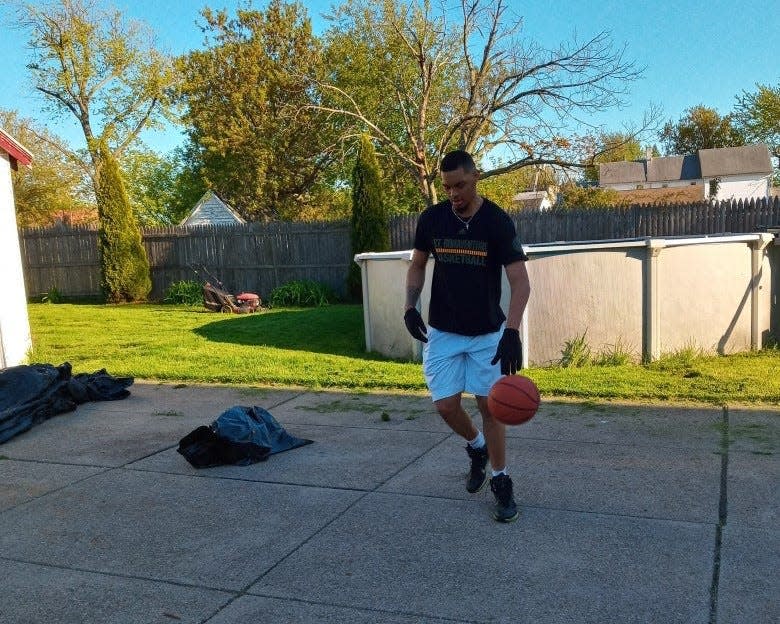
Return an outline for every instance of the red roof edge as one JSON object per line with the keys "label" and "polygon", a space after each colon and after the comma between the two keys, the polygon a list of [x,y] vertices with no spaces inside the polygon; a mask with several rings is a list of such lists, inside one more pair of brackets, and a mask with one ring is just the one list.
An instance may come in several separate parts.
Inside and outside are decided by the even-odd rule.
{"label": "red roof edge", "polygon": [[1,128],[0,129],[0,149],[6,151],[12,159],[26,166],[30,165],[32,161],[32,154],[12,137]]}

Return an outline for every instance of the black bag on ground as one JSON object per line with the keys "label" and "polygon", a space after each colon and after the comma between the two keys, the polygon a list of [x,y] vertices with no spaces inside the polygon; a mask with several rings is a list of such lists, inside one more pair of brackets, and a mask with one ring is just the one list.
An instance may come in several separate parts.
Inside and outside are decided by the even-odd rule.
{"label": "black bag on ground", "polygon": [[251,443],[231,441],[218,435],[212,427],[203,425],[197,428],[180,440],[177,451],[195,468],[206,468],[229,464],[245,465],[266,460],[270,452],[270,448],[261,446]]}
{"label": "black bag on ground", "polygon": [[194,468],[204,468],[222,465],[247,465],[266,460],[269,455],[281,452],[311,443],[312,441],[295,437],[288,433],[266,409],[257,406],[251,407],[235,406],[225,411],[209,426],[200,426],[179,441],[178,451]]}

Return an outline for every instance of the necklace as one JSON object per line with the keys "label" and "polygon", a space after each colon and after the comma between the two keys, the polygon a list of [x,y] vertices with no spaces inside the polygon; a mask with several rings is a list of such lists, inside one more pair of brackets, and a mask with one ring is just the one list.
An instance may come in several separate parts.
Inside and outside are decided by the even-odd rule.
{"label": "necklace", "polygon": [[476,214],[476,212],[466,219],[461,218],[455,211],[452,207],[452,214],[463,224],[464,228],[460,233],[464,233],[468,231],[470,222],[471,222]]}

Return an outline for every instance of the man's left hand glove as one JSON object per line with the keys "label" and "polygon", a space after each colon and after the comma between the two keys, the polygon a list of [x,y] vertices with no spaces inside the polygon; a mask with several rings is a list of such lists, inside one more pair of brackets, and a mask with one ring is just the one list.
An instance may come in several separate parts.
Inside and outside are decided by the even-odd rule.
{"label": "man's left hand glove", "polygon": [[502,375],[514,374],[522,368],[522,346],[519,335],[519,329],[505,328],[502,336],[498,344],[497,351],[491,363],[493,365],[500,361],[501,371]]}

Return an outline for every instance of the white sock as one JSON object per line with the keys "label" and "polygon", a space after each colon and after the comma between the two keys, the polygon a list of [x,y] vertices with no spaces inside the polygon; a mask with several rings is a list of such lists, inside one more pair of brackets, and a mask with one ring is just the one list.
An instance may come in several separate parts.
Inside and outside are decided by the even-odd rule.
{"label": "white sock", "polygon": [[508,476],[507,468],[506,466],[500,470],[496,471],[497,470],[492,470],[492,477],[496,477],[503,474]]}
{"label": "white sock", "polygon": [[486,443],[483,433],[479,431],[477,436],[472,440],[471,439],[468,443],[472,448],[477,449],[484,447]]}

